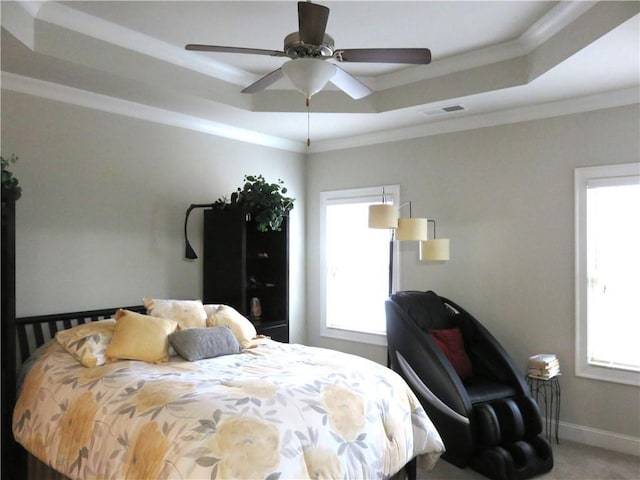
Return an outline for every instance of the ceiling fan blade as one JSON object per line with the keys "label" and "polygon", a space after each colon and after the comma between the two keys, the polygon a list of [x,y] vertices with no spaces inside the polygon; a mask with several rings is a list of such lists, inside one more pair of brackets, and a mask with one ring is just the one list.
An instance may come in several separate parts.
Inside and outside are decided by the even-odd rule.
{"label": "ceiling fan blade", "polygon": [[186,50],[194,51],[213,52],[231,53],[252,54],[275,56],[286,56],[284,52],[275,50],[249,48],[235,47],[196,44],[187,44],[185,47]]}
{"label": "ceiling fan blade", "polygon": [[334,57],[341,62],[359,62],[382,63],[428,64],[431,62],[431,53],[429,49],[425,48],[372,48],[370,49],[352,49],[338,50],[334,53]]}
{"label": "ceiling fan blade", "polygon": [[284,74],[281,68],[279,68],[262,77],[258,80],[252,84],[241,91],[241,93],[255,93],[263,90],[282,78],[283,78]]}
{"label": "ceiling fan blade", "polygon": [[358,79],[337,66],[336,65],[336,70],[334,75],[330,81],[354,99],[359,99],[371,94],[372,90]]}
{"label": "ceiling fan blade", "polygon": [[300,40],[306,44],[315,45],[321,45],[323,41],[329,14],[329,8],[322,5],[300,1],[298,5],[299,33]]}

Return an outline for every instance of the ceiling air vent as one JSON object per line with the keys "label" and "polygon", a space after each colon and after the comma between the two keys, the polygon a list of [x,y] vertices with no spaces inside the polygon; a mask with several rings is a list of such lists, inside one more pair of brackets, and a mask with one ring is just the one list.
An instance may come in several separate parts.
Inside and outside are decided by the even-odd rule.
{"label": "ceiling air vent", "polygon": [[466,110],[462,105],[451,105],[449,106],[436,108],[427,110],[423,110],[421,113],[427,116],[432,116],[439,115],[456,112]]}

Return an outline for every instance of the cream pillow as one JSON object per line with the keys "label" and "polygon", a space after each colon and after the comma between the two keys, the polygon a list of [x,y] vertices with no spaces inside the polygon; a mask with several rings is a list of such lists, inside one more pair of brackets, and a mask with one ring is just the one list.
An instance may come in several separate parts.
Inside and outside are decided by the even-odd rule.
{"label": "cream pillow", "polygon": [[174,320],[144,315],[119,308],[115,316],[116,322],[112,339],[106,350],[107,361],[112,362],[118,359],[140,360],[152,363],[159,363],[168,361],[169,341],[169,335],[176,330],[178,323]]}
{"label": "cream pillow", "polygon": [[55,338],[66,350],[70,354],[85,367],[92,367],[104,365],[107,361],[106,354],[106,350],[112,338],[116,322],[113,318],[89,323],[76,326],[70,329],[59,331],[56,334]]}
{"label": "cream pillow", "polygon": [[180,329],[193,328],[203,328],[206,326],[207,314],[201,301],[199,300],[179,300],[143,298],[143,302],[148,314],[157,317],[176,320]]}
{"label": "cream pillow", "polygon": [[209,317],[207,321],[207,326],[228,326],[234,334],[243,349],[255,347],[257,344],[252,341],[257,335],[254,325],[245,317],[232,307],[225,305],[218,305],[214,312]]}
{"label": "cream pillow", "polygon": [[205,304],[203,306],[207,315],[206,326],[208,327],[215,326],[215,315],[220,305],[218,304]]}

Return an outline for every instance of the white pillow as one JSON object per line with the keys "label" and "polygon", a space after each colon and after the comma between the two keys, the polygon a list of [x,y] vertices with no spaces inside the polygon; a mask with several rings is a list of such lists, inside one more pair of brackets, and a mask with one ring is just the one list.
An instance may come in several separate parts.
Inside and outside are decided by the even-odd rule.
{"label": "white pillow", "polygon": [[207,327],[214,326],[215,326],[215,315],[220,305],[218,304],[205,304],[203,306],[207,315],[206,325]]}
{"label": "white pillow", "polygon": [[176,320],[180,329],[195,328],[202,328],[206,327],[207,315],[201,300],[180,300],[143,298],[143,302],[149,315],[161,318]]}

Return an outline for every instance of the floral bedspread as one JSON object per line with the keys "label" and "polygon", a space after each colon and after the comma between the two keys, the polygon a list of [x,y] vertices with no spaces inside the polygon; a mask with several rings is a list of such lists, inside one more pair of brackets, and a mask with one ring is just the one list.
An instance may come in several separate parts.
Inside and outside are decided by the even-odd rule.
{"label": "floral bedspread", "polygon": [[431,468],[444,449],[440,437],[413,393],[397,374],[366,359],[330,350],[263,340],[257,348],[237,354],[189,363],[177,357],[165,364],[153,365],[137,361],[124,361],[93,368],[83,367],[54,341],[33,365],[26,378],[14,412],[13,427],[16,439],[40,460],[73,479],[283,479],[330,478],[363,479],[389,478],[416,455],[421,468]]}

